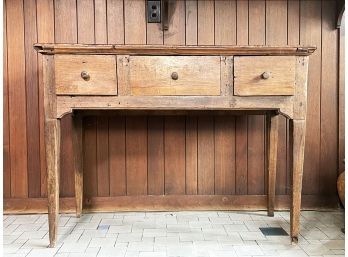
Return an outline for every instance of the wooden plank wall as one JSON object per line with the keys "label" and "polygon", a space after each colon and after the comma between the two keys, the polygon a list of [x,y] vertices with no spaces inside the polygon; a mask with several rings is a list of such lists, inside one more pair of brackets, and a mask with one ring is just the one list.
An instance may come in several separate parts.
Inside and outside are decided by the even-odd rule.
{"label": "wooden plank wall", "polygon": [[[338,168],[338,33],[335,29],[336,1],[262,0],[212,0],[198,1],[194,0],[178,1],[170,7],[170,29],[163,32],[160,24],[147,24],[145,17],[145,0],[5,0],[4,25],[4,200],[42,198],[46,196],[46,181],[43,128],[43,94],[41,57],[31,48],[34,42],[123,44],[210,45],[316,45],[319,49],[310,57],[307,128],[303,193],[315,202],[329,195],[331,200],[324,204],[333,206],[337,203],[335,182]],[[266,190],[265,154],[265,117],[256,115],[242,116],[187,115],[183,116],[116,115],[109,117],[90,116],[84,119],[84,194],[89,197],[106,197],[152,195],[264,195]],[[71,115],[62,120],[62,146],[61,197],[74,197],[71,134]],[[277,172],[277,195],[289,195],[290,184],[288,140],[288,122],[283,118],[280,123],[279,160]],[[248,197],[243,204],[248,205]]]}

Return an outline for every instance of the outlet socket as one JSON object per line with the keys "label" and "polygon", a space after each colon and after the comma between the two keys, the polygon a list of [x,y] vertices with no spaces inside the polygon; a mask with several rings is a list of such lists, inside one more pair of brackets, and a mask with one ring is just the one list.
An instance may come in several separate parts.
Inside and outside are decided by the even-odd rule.
{"label": "outlet socket", "polygon": [[161,21],[161,1],[157,0],[159,1],[147,1],[147,19],[148,23],[160,23]]}

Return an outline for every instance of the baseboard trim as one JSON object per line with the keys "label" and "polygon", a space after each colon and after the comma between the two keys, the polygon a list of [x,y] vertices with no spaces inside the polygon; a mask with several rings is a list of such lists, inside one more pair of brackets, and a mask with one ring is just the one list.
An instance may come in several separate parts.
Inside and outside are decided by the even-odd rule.
{"label": "baseboard trim", "polygon": [[[126,196],[104,197],[85,197],[83,211],[86,212],[105,212],[128,211],[170,211],[193,210],[249,210],[254,211],[267,209],[267,195],[167,195],[163,196],[147,195],[142,196]],[[4,214],[10,214],[47,213],[47,198],[4,198]],[[336,209],[340,208],[337,196],[302,195],[302,209],[309,210],[323,210]],[[75,213],[75,198],[71,197],[60,198],[60,213]],[[275,210],[289,210],[290,202],[290,196],[286,195],[278,195],[275,199]]]}

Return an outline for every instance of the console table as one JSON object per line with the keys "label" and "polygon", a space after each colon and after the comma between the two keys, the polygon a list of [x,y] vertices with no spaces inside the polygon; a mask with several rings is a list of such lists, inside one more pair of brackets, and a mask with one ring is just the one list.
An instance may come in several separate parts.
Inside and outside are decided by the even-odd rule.
{"label": "console table", "polygon": [[308,56],[315,51],[315,47],[272,47],[250,46],[181,46],[111,45],[48,44],[34,44],[35,49],[43,55],[43,69],[44,91],[46,159],[48,178],[48,206],[50,247],[54,247],[56,243],[57,226],[59,211],[59,174],[60,152],[60,120],[65,114],[74,113],[73,146],[74,146],[76,211],[78,217],[82,211],[83,186],[82,147],[82,119],[77,110],[213,110],[236,111],[258,111],[267,115],[268,214],[273,217],[274,208],[277,150],[277,128],[279,113],[290,119],[290,134],[292,154],[292,176],[291,227],[291,238],[294,243],[298,241],[305,139],[307,88]]}

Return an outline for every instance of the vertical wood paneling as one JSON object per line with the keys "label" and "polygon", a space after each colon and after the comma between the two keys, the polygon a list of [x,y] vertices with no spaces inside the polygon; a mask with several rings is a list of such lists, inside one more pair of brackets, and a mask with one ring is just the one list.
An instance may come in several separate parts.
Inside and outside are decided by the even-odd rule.
{"label": "vertical wood paneling", "polygon": [[215,148],[214,141],[214,117],[210,116],[199,116],[198,119],[198,194],[205,195],[210,194],[214,194],[215,188],[214,189],[215,183],[214,184],[215,177],[214,171],[215,166],[214,157]]}
{"label": "vertical wood paneling", "polygon": [[126,195],[126,165],[125,163],[126,159],[125,151],[126,147],[125,144],[125,117],[121,116],[115,116],[109,118],[109,158],[110,180],[110,196]]}
{"label": "vertical wood paneling", "polygon": [[3,20],[4,31],[3,34],[3,45],[4,51],[3,60],[3,194],[4,198],[11,198],[11,170],[10,156],[11,158],[10,151],[9,126],[9,105],[8,101],[9,97],[8,92],[8,88],[7,51],[7,32],[6,9],[6,2],[4,2],[3,9],[4,7]]}
{"label": "vertical wood paneling", "polygon": [[198,22],[197,13],[197,8],[198,4],[197,0],[186,0],[186,45],[197,45],[197,31],[198,27],[197,22]]}
{"label": "vertical wood paneling", "polygon": [[300,12],[300,45],[315,45],[319,49],[311,55],[310,60],[308,79],[307,107],[306,128],[307,126],[306,140],[303,182],[304,185],[303,190],[303,194],[317,194],[319,191],[320,175],[319,177],[320,143],[320,112],[317,110],[320,110],[321,68],[321,1],[301,1],[300,4],[301,11]]}
{"label": "vertical wood paneling", "polygon": [[159,44],[159,45],[163,44],[164,39],[163,36],[162,24],[158,23],[147,23],[147,44],[152,44],[154,45]]}
{"label": "vertical wood paneling", "polygon": [[40,145],[36,142],[39,142],[40,132],[37,128],[39,127],[39,115],[38,84],[37,61],[37,53],[33,48],[33,44],[37,42],[36,0],[29,0],[24,2],[25,44],[25,63],[26,68],[25,70],[26,84],[27,114],[27,132],[28,154],[28,181],[29,197],[40,197],[41,193],[40,184],[41,186],[40,173],[38,177],[37,171],[40,170]]}
{"label": "vertical wood paneling", "polygon": [[198,174],[198,158],[197,153],[198,155],[197,122],[197,117],[193,116],[186,116],[186,136],[185,140],[186,146],[185,144],[186,154],[186,194],[197,194]]}
{"label": "vertical wood paneling", "polygon": [[233,116],[216,116],[215,119],[215,180],[215,194],[235,194],[235,129],[235,120]]}
{"label": "vertical wood paneling", "polygon": [[[236,170],[236,194],[247,194],[248,188],[247,180],[248,178],[248,151],[247,153],[248,145],[248,116],[236,116],[236,132],[235,140],[236,144],[235,148],[236,154],[235,162]],[[248,45],[249,38],[248,36],[249,16],[248,1],[237,1],[236,5],[237,9],[236,13],[237,17],[237,29],[237,45]]]}
{"label": "vertical wood paneling", "polygon": [[[287,26],[288,22],[287,17],[287,1],[266,1],[266,45],[287,45]],[[287,119],[284,117],[280,117],[278,123],[278,146],[276,176],[276,194],[286,194],[287,182]],[[268,176],[268,172],[266,169],[267,174]]]}
{"label": "vertical wood paneling", "polygon": [[6,1],[7,15],[7,36],[8,78],[9,114],[10,141],[11,179],[11,197],[28,197],[27,147],[26,100],[25,66],[24,24],[23,2],[20,0]]}
{"label": "vertical wood paneling", "polygon": [[168,14],[170,18],[170,25],[168,29],[169,30],[164,31],[164,44],[181,45],[185,45],[185,2],[183,1],[169,1],[169,7]]}
{"label": "vertical wood paneling", "polygon": [[146,30],[145,7],[145,1],[139,0],[124,0],[124,10],[125,16],[124,14],[125,26],[125,44],[146,44]]}
{"label": "vertical wood paneling", "polygon": [[300,19],[300,1],[298,0],[292,0],[288,2],[287,14],[288,18],[288,26],[287,24],[288,30],[287,35],[288,45],[299,45],[300,41],[299,42],[300,32],[299,34],[300,30],[299,31],[300,23],[299,25]]}
{"label": "vertical wood paneling", "polygon": [[[320,193],[327,195],[335,194],[336,190],[336,182],[338,171],[338,166],[337,162],[338,158],[338,110],[338,80],[337,76],[338,72],[338,45],[331,43],[337,41],[338,35],[336,28],[335,30],[336,6],[335,2],[323,2],[322,7],[322,64],[321,68],[322,72],[321,83],[321,87],[320,134]],[[321,185],[325,183],[325,187]]]}
{"label": "vertical wood paneling", "polygon": [[287,1],[266,1],[266,45],[287,45]]}
{"label": "vertical wood paneling", "polygon": [[165,118],[164,144],[165,154],[165,194],[185,194],[185,117],[181,116],[169,116]]}
{"label": "vertical wood paneling", "polygon": [[265,43],[265,0],[249,0],[249,27],[248,25],[249,31],[249,45],[264,45]]}
{"label": "vertical wood paneling", "polygon": [[126,169],[127,195],[143,195],[147,194],[147,116],[130,116],[126,118]]}
{"label": "vertical wood paneling", "polygon": [[107,0],[94,0],[94,5],[95,13],[94,11],[95,27],[95,43],[98,44],[107,44],[107,13],[106,4]]}
{"label": "vertical wood paneling", "polygon": [[109,174],[109,130],[108,117],[97,117],[97,182],[98,182],[97,186],[98,196],[109,196],[110,191],[109,184],[109,179],[110,181]]}
{"label": "vertical wood paneling", "polygon": [[124,31],[125,27],[124,20],[124,4],[123,0],[107,0],[107,25],[108,43],[111,44],[124,44]]}
{"label": "vertical wood paneling", "polygon": [[207,1],[198,1],[198,44],[201,45],[214,45],[214,1],[210,0],[205,0]]}
{"label": "vertical wood paneling", "polygon": [[55,29],[54,27],[55,35],[55,39],[56,43],[77,43],[77,27],[76,0],[55,0],[54,2],[55,6],[54,10],[55,18]]}
{"label": "vertical wood paneling", "polygon": [[[345,24],[339,28],[339,76],[339,100],[338,98],[339,104],[339,115],[338,120],[339,118],[338,127],[339,125],[338,134],[338,146],[339,144],[338,151],[339,151],[338,155],[338,160],[339,174],[345,170],[345,164],[343,161],[345,158],[345,105],[346,107],[345,100],[345,29],[346,31]],[[346,19],[344,13],[342,19],[342,24],[344,24]]]}
{"label": "vertical wood paneling", "polygon": [[165,175],[164,166],[164,151],[165,153],[164,144],[164,124],[163,117],[153,116],[149,116],[148,119],[148,194],[153,195],[160,195],[164,194],[164,173]]}
{"label": "vertical wood paneling", "polygon": [[215,45],[236,45],[236,1],[226,0],[221,0],[219,1],[215,1]]}
{"label": "vertical wood paneling", "polygon": [[83,122],[84,126],[84,138],[83,136],[84,144],[83,146],[84,148],[83,164],[84,170],[84,179],[83,184],[84,196],[94,196],[98,195],[97,188],[98,190],[97,183],[97,147],[96,149],[97,143],[97,138],[96,127],[97,125],[95,117],[89,117],[91,116],[85,118]]}
{"label": "vertical wood paneling", "polygon": [[[265,152],[264,145],[265,121],[264,116],[256,115],[250,115],[248,118],[248,155],[248,194],[264,194],[264,164]],[[265,45],[265,1],[259,0],[249,0],[249,45]]]}
{"label": "vertical wood paneling", "polygon": [[79,43],[92,44],[95,42],[94,33],[94,1],[92,0],[77,0],[77,17],[78,23],[77,21],[78,29],[77,28],[78,36],[78,41]]}
{"label": "vertical wood paneling", "polygon": [[[39,118],[40,122],[39,127],[40,135],[40,139],[39,143],[40,147],[40,166],[41,188],[41,196],[46,198],[47,194],[47,177],[46,166],[45,151],[44,128],[44,95],[43,74],[42,59],[42,55],[38,55],[38,78],[39,86],[38,90],[39,100]],[[54,14],[54,5],[53,0],[36,0],[37,18],[37,38],[38,42],[55,42]]]}

